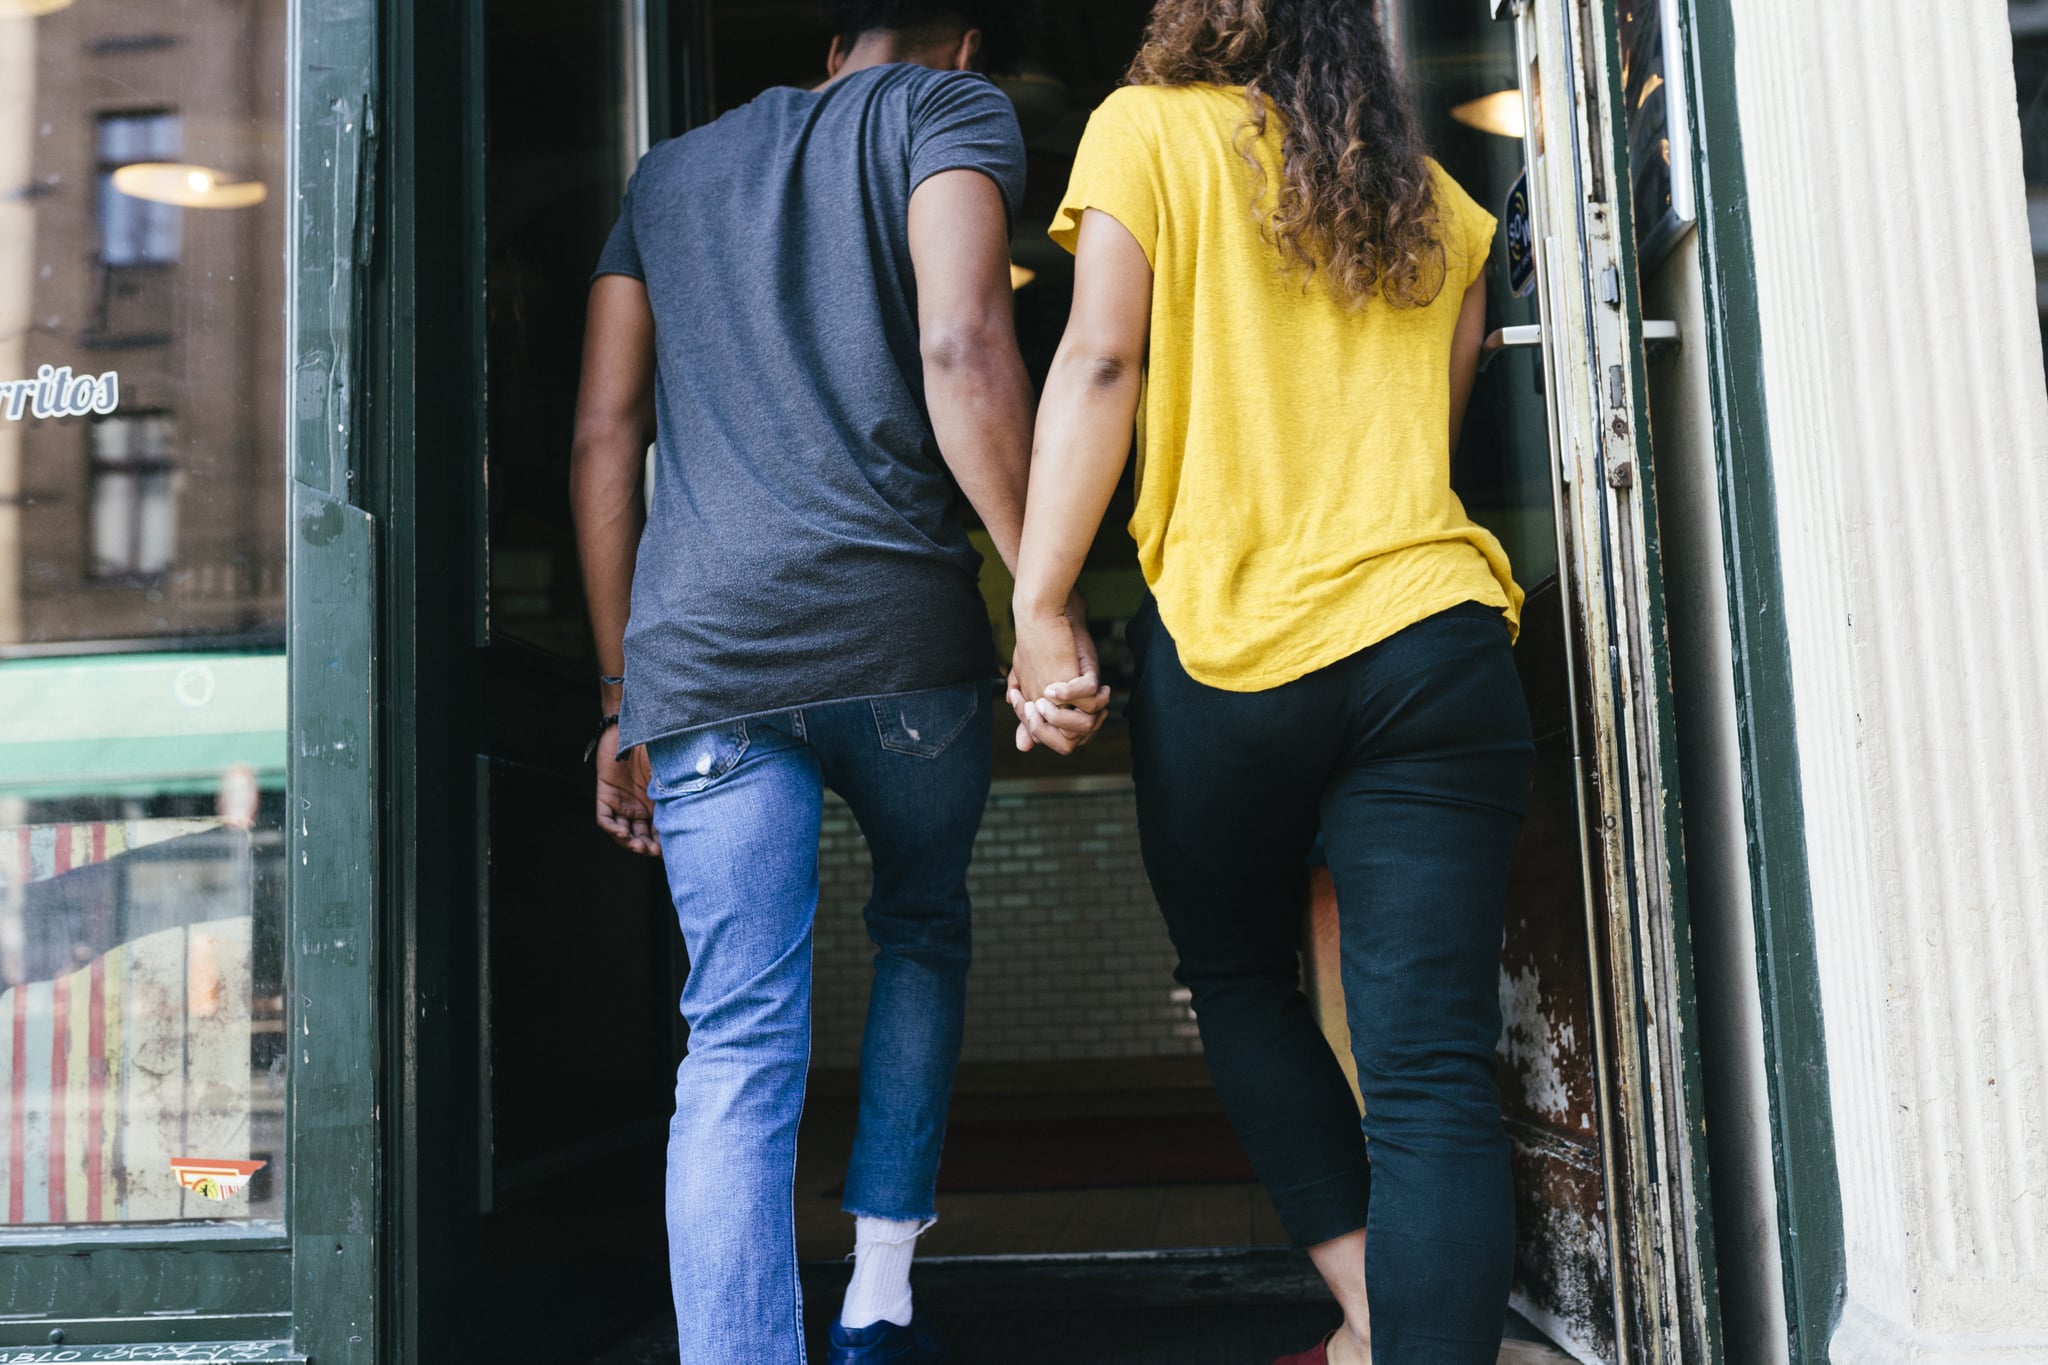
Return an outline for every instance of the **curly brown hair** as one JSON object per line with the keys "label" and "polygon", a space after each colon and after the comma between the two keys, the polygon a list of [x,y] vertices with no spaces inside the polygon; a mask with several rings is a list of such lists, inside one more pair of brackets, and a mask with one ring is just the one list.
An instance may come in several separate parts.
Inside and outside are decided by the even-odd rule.
{"label": "curly brown hair", "polygon": [[[1366,0],[1156,0],[1143,44],[1126,77],[1132,84],[1166,86],[1205,84],[1245,87],[1249,108],[1237,145],[1253,171],[1253,204],[1267,235],[1290,264],[1311,277],[1321,269],[1338,298],[1358,306],[1378,294],[1396,307],[1425,307],[1440,294],[1448,273],[1436,200],[1421,138],[1380,24]],[[1253,151],[1275,111],[1283,122],[1282,173],[1271,207],[1260,209],[1266,198],[1266,170]]]}

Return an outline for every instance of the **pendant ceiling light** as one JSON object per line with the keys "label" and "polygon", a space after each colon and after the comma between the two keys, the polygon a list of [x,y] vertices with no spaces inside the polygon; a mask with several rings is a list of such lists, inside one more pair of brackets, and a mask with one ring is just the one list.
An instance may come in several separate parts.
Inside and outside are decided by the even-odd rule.
{"label": "pendant ceiling light", "polygon": [[1461,124],[1489,133],[1520,140],[1525,134],[1524,105],[1520,89],[1507,89],[1455,106],[1451,111],[1452,117]]}
{"label": "pendant ceiling light", "polygon": [[262,203],[267,197],[267,188],[262,182],[238,180],[228,172],[208,167],[178,163],[144,162],[121,166],[113,172],[113,185],[118,191],[130,197],[187,208],[212,209],[242,208]]}

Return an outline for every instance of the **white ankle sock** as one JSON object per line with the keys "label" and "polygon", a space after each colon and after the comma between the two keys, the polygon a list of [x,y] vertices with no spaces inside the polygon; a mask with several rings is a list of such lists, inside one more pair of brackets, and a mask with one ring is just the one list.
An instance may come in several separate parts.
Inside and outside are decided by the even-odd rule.
{"label": "white ankle sock", "polygon": [[909,1275],[917,1238],[932,1224],[917,1220],[894,1220],[857,1216],[854,1267],[842,1310],[840,1325],[854,1330],[885,1320],[901,1326],[911,1322],[913,1309]]}

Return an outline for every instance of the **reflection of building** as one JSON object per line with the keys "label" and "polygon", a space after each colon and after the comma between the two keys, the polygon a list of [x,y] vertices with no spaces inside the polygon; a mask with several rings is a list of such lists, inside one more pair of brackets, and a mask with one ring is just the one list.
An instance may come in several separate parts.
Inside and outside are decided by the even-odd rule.
{"label": "reflection of building", "polygon": [[[136,7],[86,0],[36,20],[0,19],[0,182],[28,188],[0,205],[0,381],[35,377],[42,365],[120,377],[120,412],[107,418],[0,419],[0,648],[87,639],[277,636],[283,621],[282,308],[282,152],[278,135],[252,132],[283,127],[278,88],[250,82],[249,72],[282,73],[285,27],[282,7],[216,0]],[[112,173],[135,162],[188,164],[263,183],[269,195],[251,208],[186,207],[123,193]],[[184,198],[205,202],[196,184],[183,185]]]}
{"label": "reflection of building", "polygon": [[[0,0],[0,1019],[0,1225],[274,1218],[282,1207],[284,1135],[281,977],[284,561],[282,100],[286,6],[257,0],[191,0],[141,7],[104,0]],[[152,653],[197,645],[240,646],[242,653]]]}

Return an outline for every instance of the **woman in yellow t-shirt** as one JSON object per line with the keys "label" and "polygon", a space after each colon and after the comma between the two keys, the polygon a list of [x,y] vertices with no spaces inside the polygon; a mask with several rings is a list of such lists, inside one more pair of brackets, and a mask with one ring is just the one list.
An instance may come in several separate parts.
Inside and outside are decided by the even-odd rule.
{"label": "woman in yellow t-shirt", "polygon": [[[1450,486],[1450,455],[1477,369],[1494,221],[1424,153],[1371,6],[1300,0],[1159,0],[1129,79],[1091,118],[1051,235],[1077,254],[1074,311],[1042,398],[1016,593],[1018,742],[1070,749],[1068,706],[1099,708],[1102,690],[1079,672],[1065,605],[1138,428],[1138,491],[1131,526],[1152,599],[1131,628],[1139,666],[1129,707],[1143,851],[1222,1099],[1292,1238],[1309,1251],[1345,1312],[1345,1326],[1295,1362],[1491,1365],[1499,1344],[1514,1247],[1510,1163],[1493,1076],[1507,868],[1528,786],[1533,745],[1510,646],[1522,600],[1499,542],[1468,518]],[[1337,890],[1348,1017],[1365,1109],[1363,1132],[1349,1090],[1300,989],[1296,932],[1318,832]]]}

